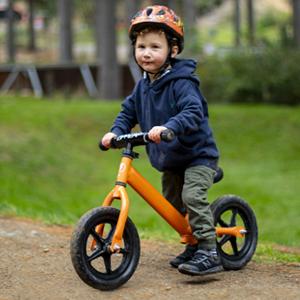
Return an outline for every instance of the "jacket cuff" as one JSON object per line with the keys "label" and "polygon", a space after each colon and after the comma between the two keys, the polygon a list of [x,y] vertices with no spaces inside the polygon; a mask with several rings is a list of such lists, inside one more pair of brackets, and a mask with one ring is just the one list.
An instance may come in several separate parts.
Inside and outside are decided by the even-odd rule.
{"label": "jacket cuff", "polygon": [[122,135],[126,133],[122,132],[124,131],[117,127],[113,127],[115,128],[111,128],[111,132],[117,135],[118,137],[118,135]]}
{"label": "jacket cuff", "polygon": [[162,126],[164,126],[173,131],[175,136],[183,134],[183,132],[181,132],[180,127],[181,127],[179,123],[178,122],[174,120],[171,120],[169,121]]}

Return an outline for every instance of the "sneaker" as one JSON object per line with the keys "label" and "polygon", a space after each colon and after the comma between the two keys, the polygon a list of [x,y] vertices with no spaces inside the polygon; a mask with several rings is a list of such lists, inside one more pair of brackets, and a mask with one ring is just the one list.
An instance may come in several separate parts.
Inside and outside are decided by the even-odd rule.
{"label": "sneaker", "polygon": [[173,267],[177,268],[179,265],[184,263],[192,259],[193,258],[195,253],[198,249],[198,245],[189,245],[189,243],[186,247],[185,251],[179,255],[176,258],[172,258],[170,261],[170,263]]}
{"label": "sneaker", "polygon": [[217,252],[217,250],[207,250],[199,249],[191,260],[184,263],[178,266],[178,269],[181,273],[194,276],[195,275],[199,275],[201,276],[216,273],[222,271],[223,268],[220,257]]}

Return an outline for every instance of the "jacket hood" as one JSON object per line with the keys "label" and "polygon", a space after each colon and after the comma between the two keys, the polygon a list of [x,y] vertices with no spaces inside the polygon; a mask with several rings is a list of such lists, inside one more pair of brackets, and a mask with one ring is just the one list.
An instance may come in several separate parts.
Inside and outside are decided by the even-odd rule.
{"label": "jacket hood", "polygon": [[146,89],[151,88],[153,88],[153,90],[158,90],[162,88],[166,83],[175,79],[188,79],[193,81],[198,84],[199,86],[200,82],[197,76],[193,75],[197,67],[197,63],[195,60],[189,59],[178,59],[174,58],[172,61],[172,68],[168,70],[158,78],[152,83],[150,84],[149,80],[144,78],[145,82],[145,87]]}

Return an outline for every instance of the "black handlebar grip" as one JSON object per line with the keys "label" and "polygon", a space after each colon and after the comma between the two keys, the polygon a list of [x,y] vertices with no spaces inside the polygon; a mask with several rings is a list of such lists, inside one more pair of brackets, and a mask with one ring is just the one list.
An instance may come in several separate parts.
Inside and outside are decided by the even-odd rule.
{"label": "black handlebar grip", "polygon": [[173,141],[174,137],[174,132],[172,131],[173,130],[168,129],[164,130],[161,134],[161,139],[165,142],[169,143],[169,142]]}
{"label": "black handlebar grip", "polygon": [[104,145],[103,147],[102,140],[102,138],[99,143],[99,147],[102,151],[106,151],[110,149],[108,147],[107,149]]}

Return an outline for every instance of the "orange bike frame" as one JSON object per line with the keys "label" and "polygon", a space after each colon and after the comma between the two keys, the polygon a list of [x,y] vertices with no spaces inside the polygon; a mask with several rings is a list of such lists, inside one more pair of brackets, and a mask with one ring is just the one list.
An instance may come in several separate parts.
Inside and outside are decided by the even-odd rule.
{"label": "orange bike frame", "polygon": [[[188,215],[184,217],[145,179],[131,164],[132,159],[123,155],[121,161],[116,182],[115,188],[108,194],[103,203],[102,206],[110,206],[115,199],[121,199],[121,205],[119,217],[111,244],[111,251],[116,253],[120,249],[123,233],[129,210],[129,198],[125,188],[127,183],[164,219],[181,235],[181,243],[188,243],[192,245],[198,242],[192,234],[188,219]],[[225,228],[215,227],[219,237],[226,234],[238,237],[243,237],[244,235],[242,231],[245,227],[235,227]],[[101,236],[103,229],[103,225],[99,225],[96,230]],[[96,244],[94,240],[91,246],[92,250]]]}

